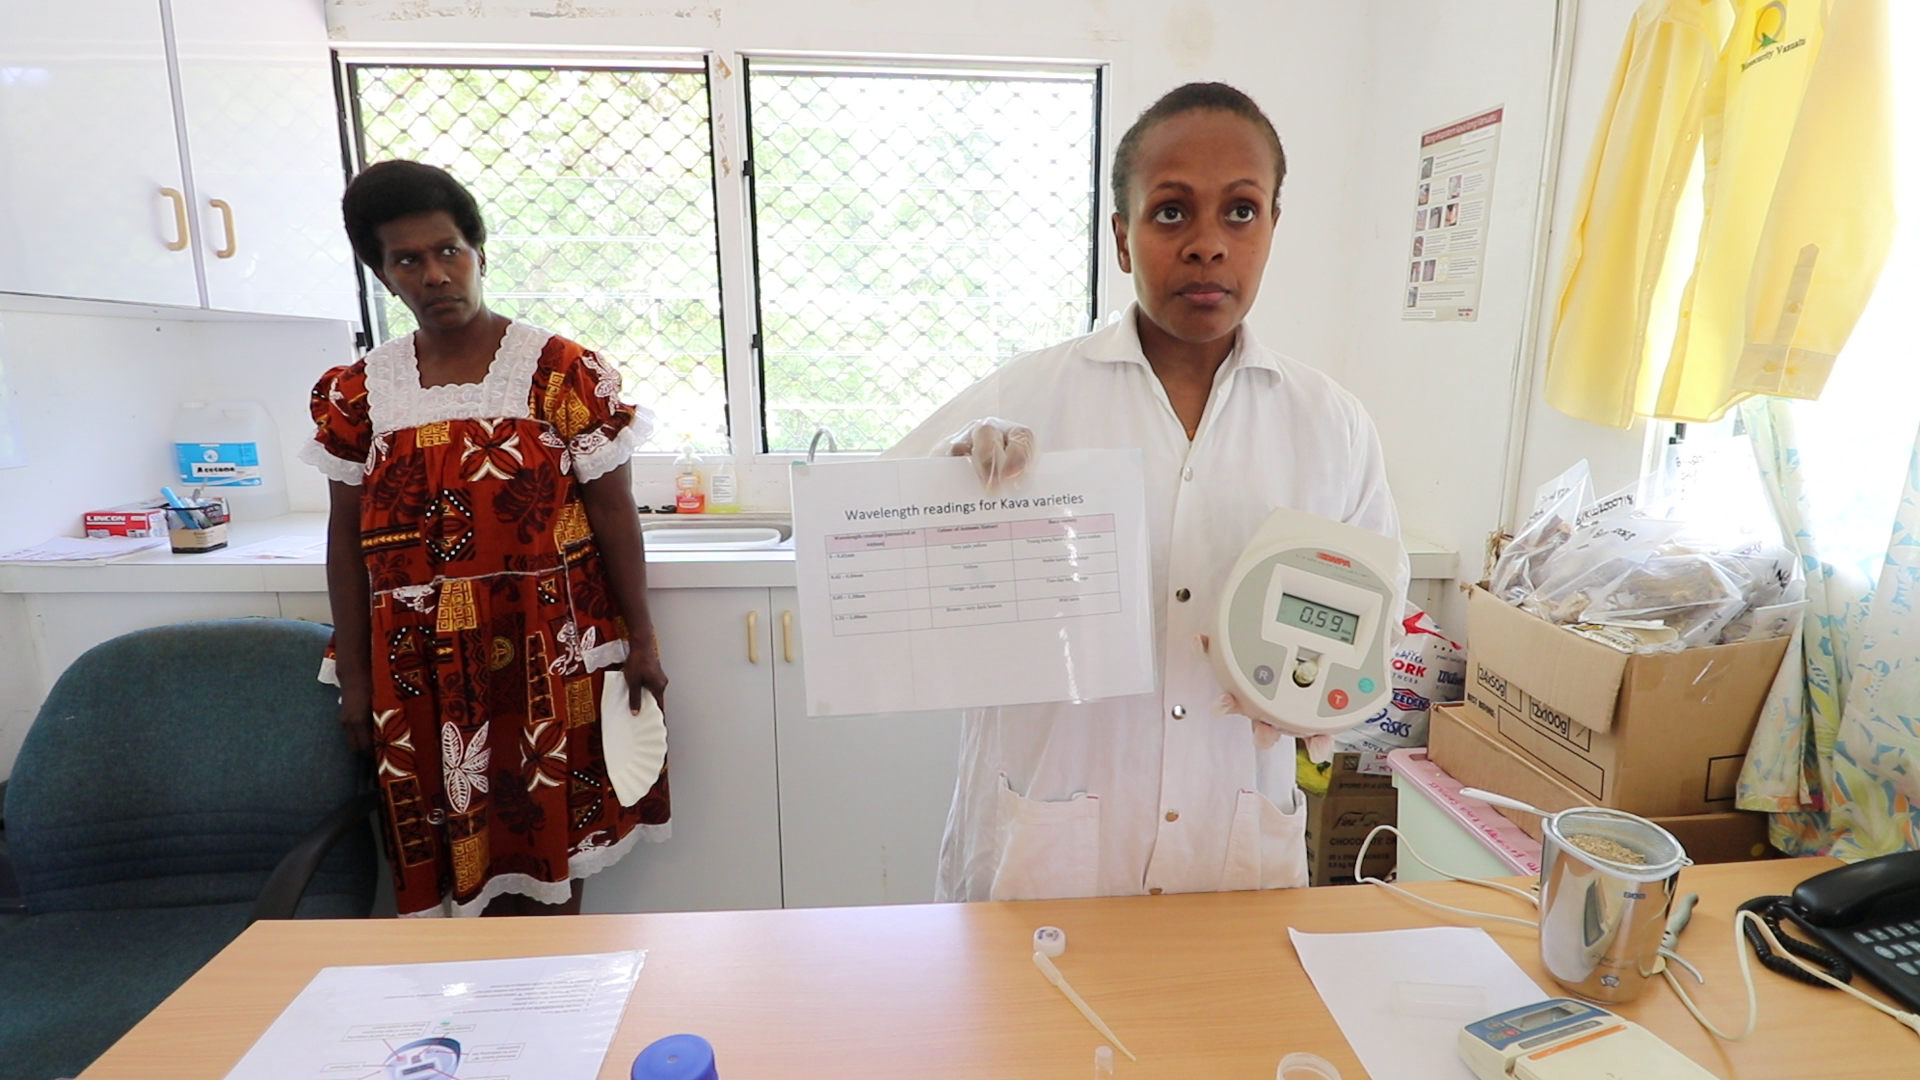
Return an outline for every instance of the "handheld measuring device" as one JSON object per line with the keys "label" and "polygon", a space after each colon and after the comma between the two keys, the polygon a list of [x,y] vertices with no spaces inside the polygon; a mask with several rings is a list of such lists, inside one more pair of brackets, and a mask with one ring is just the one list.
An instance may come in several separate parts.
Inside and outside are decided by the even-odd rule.
{"label": "handheld measuring device", "polygon": [[1297,736],[1329,734],[1350,728],[1374,712],[1391,691],[1388,669],[1392,627],[1400,621],[1406,589],[1400,575],[1402,551],[1395,539],[1358,527],[1281,507],[1268,516],[1229,574],[1208,652],[1217,677],[1256,717]]}
{"label": "handheld measuring device", "polygon": [[1468,1025],[1458,1035],[1458,1051],[1464,1063],[1482,1080],[1605,1080],[1612,1077],[1632,1077],[1636,1080],[1717,1080],[1712,1074],[1644,1028],[1607,1011],[1569,998],[1555,998],[1504,1012]]}

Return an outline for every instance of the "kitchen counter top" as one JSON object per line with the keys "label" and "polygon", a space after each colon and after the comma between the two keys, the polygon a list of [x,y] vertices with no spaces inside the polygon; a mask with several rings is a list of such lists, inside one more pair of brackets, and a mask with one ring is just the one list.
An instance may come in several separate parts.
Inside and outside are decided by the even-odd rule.
{"label": "kitchen counter top", "polygon": [[[229,548],[207,554],[181,555],[159,548],[105,564],[0,564],[0,593],[325,593],[324,557],[318,550],[295,558],[263,558],[234,552],[268,540],[324,536],[326,513],[296,513],[256,522],[235,522],[230,528]],[[794,553],[790,548],[747,551],[648,551],[648,585],[653,588],[794,587]],[[1416,539],[1406,540],[1415,580],[1450,580],[1454,574],[1456,553]],[[723,522],[703,517],[700,523],[709,527]],[[672,517],[656,517],[648,520],[670,525]]]}

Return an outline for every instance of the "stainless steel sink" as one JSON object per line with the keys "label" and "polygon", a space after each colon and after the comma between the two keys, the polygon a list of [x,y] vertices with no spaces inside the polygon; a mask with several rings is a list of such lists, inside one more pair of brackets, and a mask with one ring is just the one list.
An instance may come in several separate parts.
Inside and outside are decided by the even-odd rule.
{"label": "stainless steel sink", "polygon": [[718,551],[765,550],[779,548],[792,537],[791,521],[784,515],[757,514],[705,515],[647,515],[641,524],[647,550],[653,551]]}

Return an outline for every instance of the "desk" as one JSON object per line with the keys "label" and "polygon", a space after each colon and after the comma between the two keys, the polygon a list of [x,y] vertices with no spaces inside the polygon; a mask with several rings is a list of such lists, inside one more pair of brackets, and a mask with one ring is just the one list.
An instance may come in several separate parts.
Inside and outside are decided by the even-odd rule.
{"label": "desk", "polygon": [[[712,1040],[723,1080],[876,1078],[1083,1079],[1100,1038],[1030,964],[1032,930],[1043,923],[1065,928],[1070,943],[1059,967],[1142,1060],[1116,1062],[1125,1079],[1268,1080],[1282,1054],[1302,1049],[1328,1057],[1349,1080],[1365,1076],[1303,972],[1287,938],[1288,924],[1309,931],[1363,931],[1442,923],[1423,908],[1374,886],[1041,902],[462,921],[277,922],[255,924],[84,1074],[82,1080],[219,1080],[321,966],[645,949],[646,961],[600,1077],[623,1080],[638,1049],[662,1035],[691,1030]],[[1663,982],[1620,1010],[1727,1080],[1808,1080],[1912,1075],[1920,1044],[1909,1030],[1837,992],[1811,988],[1759,970],[1762,1028],[1750,1042],[1722,1047],[1697,1026]],[[1730,940],[1732,909],[1755,894],[1785,892],[1831,860],[1778,860],[1688,868],[1682,883],[1702,896],[1682,948],[1710,979],[1697,998],[1727,1028],[1745,1005]],[[1493,910],[1523,911],[1518,901],[1473,886],[1434,882],[1413,887],[1441,901]],[[1551,988],[1530,935],[1516,927],[1489,931],[1543,987]]]}

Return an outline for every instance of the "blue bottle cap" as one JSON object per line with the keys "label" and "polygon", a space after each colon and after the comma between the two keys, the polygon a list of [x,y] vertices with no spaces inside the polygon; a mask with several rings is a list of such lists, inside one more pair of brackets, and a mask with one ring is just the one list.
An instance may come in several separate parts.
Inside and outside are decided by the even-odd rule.
{"label": "blue bottle cap", "polygon": [[703,1037],[691,1034],[676,1034],[659,1039],[642,1050],[635,1060],[630,1073],[631,1080],[718,1080],[712,1047]]}

